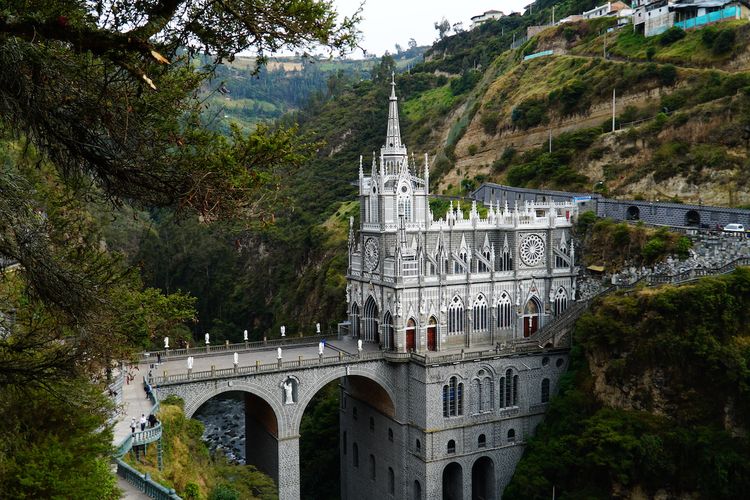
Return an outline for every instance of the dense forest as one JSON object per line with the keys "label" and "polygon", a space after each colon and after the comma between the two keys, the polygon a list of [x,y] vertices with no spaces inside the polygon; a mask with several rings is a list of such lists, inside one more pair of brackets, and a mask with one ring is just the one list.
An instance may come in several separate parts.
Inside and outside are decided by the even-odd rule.
{"label": "dense forest", "polygon": [[696,284],[639,291],[602,298],[576,324],[570,371],[562,378],[559,395],[554,398],[545,419],[531,440],[503,497],[511,499],[549,498],[554,486],[558,498],[654,497],[735,499],[744,497],[750,485],[750,444],[747,437],[750,414],[748,391],[750,384],[750,327],[750,270],[742,267],[729,276],[702,279]]}

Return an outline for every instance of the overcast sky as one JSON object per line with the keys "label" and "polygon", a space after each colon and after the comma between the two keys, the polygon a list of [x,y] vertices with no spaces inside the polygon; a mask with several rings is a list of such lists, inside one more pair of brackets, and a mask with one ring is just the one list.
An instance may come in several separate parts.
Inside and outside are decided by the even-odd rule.
{"label": "overcast sky", "polygon": [[[394,52],[394,45],[397,43],[406,48],[408,40],[413,37],[419,45],[431,45],[437,38],[437,31],[434,27],[434,23],[444,17],[452,24],[462,21],[465,28],[468,29],[471,17],[493,9],[508,13],[514,11],[522,12],[523,6],[530,4],[532,0],[501,0],[497,1],[483,0],[366,0],[363,11],[363,20],[359,26],[363,39],[360,45],[369,52],[381,55],[386,51]],[[340,14],[348,16],[354,13],[362,0],[332,0]],[[362,55],[354,54],[354,58]]]}

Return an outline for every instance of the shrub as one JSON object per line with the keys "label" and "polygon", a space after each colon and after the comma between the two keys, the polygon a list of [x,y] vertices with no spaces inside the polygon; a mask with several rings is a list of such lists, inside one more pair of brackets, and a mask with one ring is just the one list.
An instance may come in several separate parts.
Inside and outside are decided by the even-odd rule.
{"label": "shrub", "polygon": [[489,135],[495,135],[500,118],[500,116],[498,112],[493,111],[493,112],[484,113],[480,119],[480,123],[485,133]]}
{"label": "shrub", "polygon": [[184,409],[184,401],[182,398],[172,394],[163,399],[160,403],[166,405],[174,405]]}
{"label": "shrub", "polygon": [[468,146],[468,153],[471,157],[472,156],[476,154],[478,150],[478,146],[476,144],[472,144]]}
{"label": "shrub", "polygon": [[547,122],[546,107],[544,101],[539,99],[529,99],[522,102],[513,109],[511,115],[511,121],[517,126],[522,129],[527,129]]}
{"label": "shrub", "polygon": [[508,167],[515,156],[516,150],[511,146],[507,146],[503,151],[503,152],[499,158],[493,162],[492,166],[492,170],[496,173]]}
{"label": "shrub", "polygon": [[466,178],[461,180],[461,187],[462,191],[469,192],[473,192],[476,188],[476,184],[475,180],[471,179],[466,179]]}
{"label": "shrub", "polygon": [[651,61],[653,58],[656,52],[656,51],[655,47],[651,46],[649,46],[646,51],[646,56],[647,60]]}
{"label": "shrub", "polygon": [[659,73],[659,78],[662,85],[667,86],[672,86],[675,84],[677,77],[677,70],[675,66],[671,64],[667,64],[660,67]]}
{"label": "shrub", "polygon": [[675,253],[682,259],[686,259],[689,255],[689,251],[692,246],[692,241],[687,237],[683,236],[678,239],[676,246]]}
{"label": "shrub", "polygon": [[560,89],[553,91],[549,94],[549,100],[551,103],[558,102],[562,105],[562,115],[568,115],[585,110],[589,107],[589,102],[583,99],[589,87],[587,83],[579,79],[575,79]]}
{"label": "shrub", "polygon": [[686,35],[685,31],[678,27],[674,26],[662,34],[659,39],[659,43],[662,45],[670,45],[675,42],[685,37]]}
{"label": "shrub", "polygon": [[679,109],[684,105],[687,97],[683,91],[677,91],[679,92],[674,92],[661,98],[661,106],[669,111],[673,111]]}
{"label": "shrub", "polygon": [[219,484],[212,490],[208,497],[208,500],[239,500],[240,498],[239,492],[230,486],[226,484]]}
{"label": "shrub", "polygon": [[701,30],[702,31],[701,36],[702,43],[708,48],[712,48],[718,34],[718,32],[715,27],[706,27]]}
{"label": "shrub", "polygon": [[735,30],[727,29],[720,32],[717,36],[713,44],[713,53],[716,55],[721,55],[729,52],[733,47],[736,39]]}
{"label": "shrub", "polygon": [[187,500],[198,500],[200,497],[200,488],[197,484],[193,482],[186,483],[185,489],[181,495]]}
{"label": "shrub", "polygon": [[664,240],[657,236],[655,236],[647,241],[642,250],[642,256],[645,262],[648,264],[654,263],[661,256],[665,253],[666,248],[666,244]]}
{"label": "shrub", "polygon": [[481,77],[481,72],[474,70],[469,70],[462,73],[461,77],[451,80],[450,86],[451,92],[454,96],[457,96],[467,92],[474,88],[474,87]]}

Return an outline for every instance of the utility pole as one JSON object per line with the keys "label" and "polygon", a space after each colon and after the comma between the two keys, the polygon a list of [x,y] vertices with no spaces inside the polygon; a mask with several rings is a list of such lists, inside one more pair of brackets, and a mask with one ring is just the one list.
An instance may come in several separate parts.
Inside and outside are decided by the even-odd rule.
{"label": "utility pole", "polygon": [[552,23],[550,24],[554,25],[555,23],[555,7],[557,7],[553,5],[552,14]]}
{"label": "utility pole", "polygon": [[605,29],[604,34],[604,39],[603,52],[603,56],[605,60],[607,57],[607,47],[606,49],[607,33]]}
{"label": "utility pole", "polygon": [[613,88],[612,107],[612,132],[616,131],[615,130],[615,122],[616,102],[616,90],[617,89]]}
{"label": "utility pole", "polygon": [[552,135],[551,128],[549,128],[549,152],[551,155],[552,151]]}

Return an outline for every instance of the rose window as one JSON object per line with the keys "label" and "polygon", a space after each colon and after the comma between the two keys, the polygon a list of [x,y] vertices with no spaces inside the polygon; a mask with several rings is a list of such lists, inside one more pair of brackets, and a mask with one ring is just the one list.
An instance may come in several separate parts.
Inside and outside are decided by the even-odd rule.
{"label": "rose window", "polygon": [[528,266],[534,266],[538,264],[543,260],[545,247],[544,242],[540,236],[534,234],[526,236],[521,242],[520,247],[520,255],[522,262]]}

